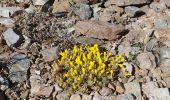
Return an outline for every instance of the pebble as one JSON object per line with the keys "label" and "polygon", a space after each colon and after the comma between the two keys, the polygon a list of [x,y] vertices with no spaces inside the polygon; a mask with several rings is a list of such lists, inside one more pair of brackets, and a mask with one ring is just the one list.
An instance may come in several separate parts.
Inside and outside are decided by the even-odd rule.
{"label": "pebble", "polygon": [[27,55],[20,54],[16,55],[15,55],[12,60],[11,62],[13,63],[9,66],[8,65],[9,71],[9,78],[14,82],[19,82],[19,83],[23,82],[27,80],[27,74],[29,67],[30,69],[30,63],[31,65],[30,60],[25,56]]}
{"label": "pebble", "polygon": [[64,12],[68,12],[69,8],[70,10],[70,5],[69,0],[63,0],[61,1],[55,0],[53,4],[53,11],[51,12],[55,13]]}

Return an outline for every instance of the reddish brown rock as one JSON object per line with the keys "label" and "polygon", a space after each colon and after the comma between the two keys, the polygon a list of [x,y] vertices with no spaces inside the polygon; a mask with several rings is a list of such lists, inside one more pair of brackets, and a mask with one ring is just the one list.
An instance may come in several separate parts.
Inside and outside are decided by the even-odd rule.
{"label": "reddish brown rock", "polygon": [[55,1],[53,5],[53,12],[52,10],[53,13],[58,12],[68,12],[68,11],[70,7],[70,5],[69,0],[58,0],[60,1],[56,0]]}
{"label": "reddish brown rock", "polygon": [[101,39],[114,40],[120,38],[126,31],[124,27],[120,25],[117,25],[105,22],[97,21],[78,21],[75,26],[76,35],[80,35],[82,34],[88,36],[86,37],[91,37]]}

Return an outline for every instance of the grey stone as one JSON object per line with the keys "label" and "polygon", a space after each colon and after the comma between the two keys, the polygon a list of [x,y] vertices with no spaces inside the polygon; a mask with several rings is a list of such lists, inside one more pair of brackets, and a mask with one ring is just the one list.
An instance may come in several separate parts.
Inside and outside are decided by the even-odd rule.
{"label": "grey stone", "polygon": [[81,100],[81,98],[79,94],[73,94],[72,96],[71,94],[70,100]]}
{"label": "grey stone", "polygon": [[139,61],[140,65],[139,67],[142,69],[149,69],[157,67],[156,66],[155,56],[150,52],[145,52],[147,53],[142,53],[137,56],[137,60]]}
{"label": "grey stone", "polygon": [[134,95],[137,99],[138,100],[142,100],[141,88],[139,83],[135,82],[132,82],[124,84],[125,89],[125,93],[130,93]]}
{"label": "grey stone", "polygon": [[22,82],[27,80],[27,72],[30,67],[30,61],[26,56],[22,54],[19,54],[14,56],[12,62],[11,60],[12,63],[9,67],[9,77],[12,81],[21,83]]}
{"label": "grey stone", "polygon": [[49,1],[50,0],[32,0],[34,5],[44,5],[45,3]]}
{"label": "grey stone", "polygon": [[92,96],[90,95],[82,95],[82,100],[92,100]]}
{"label": "grey stone", "polygon": [[156,11],[162,11],[166,9],[167,9],[167,8],[164,2],[153,2],[150,4],[150,8],[154,9]]}
{"label": "grey stone", "polygon": [[155,28],[168,28],[168,23],[167,22],[164,18],[160,18],[158,19],[154,19],[154,22]]}
{"label": "grey stone", "polygon": [[81,4],[76,4],[73,8],[73,12],[83,20],[87,20],[87,19],[91,18],[92,14],[92,10],[89,5],[85,4],[83,4],[79,3]]}
{"label": "grey stone", "polygon": [[148,97],[152,94],[150,94],[151,92],[154,88],[158,88],[158,84],[155,82],[149,82],[147,83],[142,85],[142,90],[145,95],[146,93],[147,98]]}
{"label": "grey stone", "polygon": [[161,0],[159,1],[165,3],[167,7],[170,7],[170,0]]}
{"label": "grey stone", "polygon": [[159,51],[161,51],[159,53],[160,57],[162,60],[165,59],[170,59],[170,49],[167,47],[161,47]]}
{"label": "grey stone", "polygon": [[98,92],[103,96],[107,96],[112,94],[113,93],[111,89],[106,87],[104,87],[101,89],[102,90]]}
{"label": "grey stone", "polygon": [[49,62],[54,60],[58,58],[57,54],[58,52],[58,47],[54,47],[47,49],[47,48],[42,50],[40,53],[42,54],[43,58],[46,62]]}
{"label": "grey stone", "polygon": [[111,4],[115,4],[119,6],[123,6],[134,5],[142,5],[150,2],[150,0],[110,0]]}
{"label": "grey stone", "polygon": [[156,38],[152,38],[154,39],[149,40],[146,45],[146,50],[148,51],[152,51],[154,47],[158,45],[158,40]]}
{"label": "grey stone", "polygon": [[9,81],[5,78],[1,76],[0,77],[0,88],[2,91],[6,90],[9,86]]}
{"label": "grey stone", "polygon": [[138,17],[144,14],[144,13],[140,8],[133,6],[127,6],[129,7],[125,7],[125,11],[128,16],[131,17]]}
{"label": "grey stone", "polygon": [[18,46],[22,43],[23,39],[20,35],[16,34],[13,29],[9,28],[8,30],[3,33],[4,39],[9,47],[12,46]]}
{"label": "grey stone", "polygon": [[10,17],[10,15],[12,15],[17,11],[22,10],[18,7],[0,7],[0,16],[5,17]]}
{"label": "grey stone", "polygon": [[102,96],[97,92],[95,92],[95,93],[92,100],[104,100],[104,96]]}
{"label": "grey stone", "polygon": [[126,94],[118,95],[117,100],[135,100],[135,98],[132,94],[128,93]]}
{"label": "grey stone", "polygon": [[71,95],[65,92],[61,92],[63,93],[60,93],[56,96],[57,100],[69,100],[70,96]]}
{"label": "grey stone", "polygon": [[5,27],[10,27],[14,26],[14,21],[12,19],[8,18],[0,18],[0,24],[7,26]]}
{"label": "grey stone", "polygon": [[170,96],[169,89],[167,88],[154,88],[155,89],[152,89],[150,97],[149,95],[149,100],[170,100]]}

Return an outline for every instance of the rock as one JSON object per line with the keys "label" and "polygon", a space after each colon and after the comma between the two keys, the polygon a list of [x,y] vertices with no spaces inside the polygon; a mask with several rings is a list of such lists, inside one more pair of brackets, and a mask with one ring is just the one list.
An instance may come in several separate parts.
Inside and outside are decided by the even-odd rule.
{"label": "rock", "polygon": [[149,69],[157,67],[156,66],[155,56],[150,52],[145,52],[147,53],[142,53],[137,56],[137,60],[139,61],[140,65],[139,67],[142,69]]}
{"label": "rock", "polygon": [[170,77],[166,77],[168,78],[163,78],[164,82],[165,81],[167,89],[168,88],[170,88]]}
{"label": "rock", "polygon": [[113,93],[111,89],[106,87],[104,87],[101,89],[102,90],[98,92],[103,96],[107,96],[112,94]]}
{"label": "rock", "polygon": [[22,100],[27,99],[29,95],[29,90],[25,90],[27,91],[24,91],[24,93],[22,93],[20,97],[21,97]]}
{"label": "rock", "polygon": [[13,27],[14,25],[14,21],[12,19],[8,18],[0,18],[0,24],[5,25],[7,27]]}
{"label": "rock", "polygon": [[116,92],[121,93],[119,94],[124,93],[125,89],[122,83],[118,82],[117,81],[116,88]]}
{"label": "rock", "polygon": [[165,59],[165,60],[161,62],[160,67],[162,71],[164,79],[166,77],[170,77],[170,59]]}
{"label": "rock", "polygon": [[168,24],[165,18],[157,18],[159,19],[154,19],[154,24],[155,28],[161,28],[165,29],[168,28]]}
{"label": "rock", "polygon": [[133,95],[128,93],[129,94],[125,94],[119,95],[118,96],[116,100],[136,100],[134,96]]}
{"label": "rock", "polygon": [[117,12],[115,10],[114,12],[114,7],[113,6],[109,6],[107,9],[106,7],[102,13],[100,13],[99,17],[99,21],[107,22],[111,21],[113,13]]}
{"label": "rock", "polygon": [[0,7],[0,16],[5,17],[10,17],[10,15],[12,15],[17,11],[22,10],[18,7]]}
{"label": "rock", "polygon": [[74,0],[75,3],[79,3],[88,4],[93,4],[97,3],[98,0]]}
{"label": "rock", "polygon": [[139,17],[144,14],[145,14],[140,8],[133,6],[127,6],[129,7],[125,7],[125,11],[128,16],[131,17]]}
{"label": "rock", "polygon": [[71,94],[70,100],[81,100],[81,99],[80,95],[76,94],[72,95]]}
{"label": "rock", "polygon": [[92,96],[90,95],[82,95],[82,100],[92,100]]}
{"label": "rock", "polygon": [[69,8],[70,10],[70,5],[69,0],[63,0],[61,1],[55,0],[53,6],[53,12],[52,10],[53,13],[60,12],[68,12]]}
{"label": "rock", "polygon": [[152,51],[154,47],[158,45],[158,40],[156,38],[152,38],[154,39],[150,39],[147,43],[146,46],[146,50],[150,52],[151,51]]}
{"label": "rock", "polygon": [[117,97],[118,96],[108,96],[104,97],[104,100],[118,100]]}
{"label": "rock", "polygon": [[49,1],[50,0],[32,0],[34,5],[44,5],[45,3]]}
{"label": "rock", "polygon": [[73,12],[78,16],[81,18],[79,19],[85,20],[89,20],[87,19],[91,18],[92,14],[92,10],[90,6],[86,4],[82,4],[81,3],[74,5],[72,8]]}
{"label": "rock", "polygon": [[34,94],[38,92],[41,86],[41,83],[42,85],[44,81],[43,80],[40,76],[36,75],[34,75],[30,77],[29,82],[30,80],[31,90],[31,94]]}
{"label": "rock", "polygon": [[168,8],[170,7],[170,1],[168,0],[161,0],[159,1],[165,3]]}
{"label": "rock", "polygon": [[57,84],[55,86],[54,84],[55,90],[57,93],[62,91],[64,89],[60,88]]}
{"label": "rock", "polygon": [[169,100],[170,99],[170,95],[169,90],[168,88],[156,88],[152,89],[152,90],[150,94],[152,95],[149,96],[149,100]]}
{"label": "rock", "polygon": [[20,83],[27,80],[27,72],[30,67],[31,62],[30,61],[26,56],[22,54],[17,54],[19,55],[15,55],[11,61],[12,64],[9,66],[8,65],[9,71],[9,78],[14,82],[19,82]]}
{"label": "rock", "polygon": [[141,5],[145,4],[150,3],[150,0],[109,0],[111,4],[115,4],[119,6],[123,6],[136,5]]}
{"label": "rock", "polygon": [[163,2],[153,2],[150,4],[150,8],[155,10],[156,11],[163,11],[167,9],[166,4]]}
{"label": "rock", "polygon": [[50,96],[53,91],[53,86],[46,86],[48,87],[44,86],[39,86],[41,87],[36,89],[38,89],[36,93],[33,93],[37,96],[41,96],[50,97]]}
{"label": "rock", "polygon": [[123,64],[126,68],[126,70],[129,71],[127,72],[131,74],[133,70],[133,68],[132,64],[131,64],[127,62],[123,63]]}
{"label": "rock", "polygon": [[4,39],[9,47],[13,46],[17,46],[16,47],[20,45],[23,41],[23,37],[20,35],[16,33],[15,32],[13,29],[9,28],[8,30],[3,33],[3,35]]}
{"label": "rock", "polygon": [[16,2],[20,2],[20,3],[25,1],[23,0],[16,0]]}
{"label": "rock", "polygon": [[125,30],[126,31],[124,27],[119,25],[116,25],[109,23],[97,21],[78,21],[75,26],[75,30],[77,35],[81,35],[82,34],[88,36],[86,37],[91,37],[101,39],[113,40],[117,39],[121,37],[121,35],[125,34]]}
{"label": "rock", "polygon": [[161,51],[159,53],[160,57],[162,60],[165,59],[170,59],[170,49],[168,47],[164,46],[165,47],[161,47],[159,51]]}
{"label": "rock", "polygon": [[63,92],[61,93],[56,96],[57,100],[69,100],[70,94],[66,93],[67,92]]}
{"label": "rock", "polygon": [[158,84],[155,82],[150,82],[146,83],[142,85],[142,89],[143,93],[145,93],[148,98],[151,94],[150,94],[153,89],[158,88]]}
{"label": "rock", "polygon": [[[142,100],[141,88],[139,83],[133,82],[128,83],[124,84],[125,89],[125,93],[132,93],[137,99],[138,100]],[[131,99],[130,98],[130,100],[131,100]]]}
{"label": "rock", "polygon": [[92,100],[104,100],[104,97],[99,94],[100,93],[96,92],[95,93]]}
{"label": "rock", "polygon": [[170,47],[170,29],[168,28],[166,29],[155,29],[155,30],[154,34],[157,39],[161,42],[169,47]]}
{"label": "rock", "polygon": [[[0,88],[3,92],[4,91],[9,87],[9,81],[5,78],[1,76],[0,77]],[[1,100],[1,99],[0,98],[0,100]]]}
{"label": "rock", "polygon": [[29,7],[24,10],[28,13],[34,13],[36,11],[36,7],[32,5],[29,6]]}
{"label": "rock", "polygon": [[54,60],[58,58],[57,54],[58,52],[58,47],[53,47],[48,49],[44,49],[39,53],[42,54],[43,58],[46,62],[49,62]]}
{"label": "rock", "polygon": [[91,45],[94,44],[103,45],[104,43],[104,41],[97,39],[83,36],[78,36],[75,40],[75,42],[80,43],[86,45],[87,44]]}

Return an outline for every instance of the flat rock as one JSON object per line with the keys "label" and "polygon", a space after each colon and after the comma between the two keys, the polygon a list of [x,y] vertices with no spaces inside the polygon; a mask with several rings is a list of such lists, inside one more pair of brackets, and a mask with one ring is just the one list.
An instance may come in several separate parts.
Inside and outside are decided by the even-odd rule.
{"label": "flat rock", "polygon": [[73,11],[76,15],[80,17],[80,19],[85,20],[89,20],[87,19],[91,18],[92,14],[92,10],[90,6],[86,4],[83,4],[79,3],[77,4],[72,7]]}
{"label": "flat rock", "polygon": [[154,88],[155,89],[152,89],[150,97],[149,95],[149,100],[170,100],[170,96],[169,89],[167,88]]}
{"label": "flat rock", "polygon": [[61,92],[63,93],[60,93],[56,96],[57,100],[69,100],[70,96],[71,95],[65,92]]}
{"label": "flat rock", "polygon": [[135,97],[131,94],[127,93],[127,94],[118,95],[117,99],[115,100],[135,100]]}
{"label": "flat rock", "polygon": [[0,16],[5,17],[10,17],[10,15],[12,15],[17,11],[21,10],[20,7],[0,7]]}
{"label": "flat rock", "polygon": [[144,14],[144,13],[140,8],[133,6],[129,6],[125,7],[125,10],[126,14],[130,17],[138,17]]}
{"label": "flat rock", "polygon": [[44,5],[45,3],[49,1],[50,0],[32,0],[34,5]]}
{"label": "flat rock", "polygon": [[142,69],[149,69],[157,67],[156,66],[155,56],[150,52],[145,52],[147,53],[142,53],[137,56],[137,60],[139,61],[140,65],[139,67]]}
{"label": "flat rock", "polygon": [[[132,82],[124,84],[125,89],[125,93],[130,93],[134,95],[137,99],[135,100],[142,100],[141,88],[139,83],[135,82]],[[131,100],[131,99],[130,98],[130,100]]]}
{"label": "flat rock", "polygon": [[119,6],[123,6],[136,5],[141,5],[146,4],[150,2],[150,0],[109,0],[111,4],[114,4]]}
{"label": "flat rock", "polygon": [[76,94],[72,94],[74,95],[71,95],[70,100],[81,100],[81,99],[80,95]]}
{"label": "flat rock", "polygon": [[7,26],[5,27],[10,27],[14,26],[14,21],[12,19],[8,18],[0,18],[0,24]]}
{"label": "flat rock", "polygon": [[12,63],[9,67],[8,65],[9,71],[9,78],[14,82],[19,82],[20,83],[27,80],[27,72],[30,67],[31,62],[30,61],[26,56],[22,54],[19,54],[14,56],[12,62],[11,60]]}
{"label": "flat rock", "polygon": [[6,30],[3,34],[4,39],[9,47],[12,46],[19,46],[23,41],[23,37],[17,33],[15,33],[13,29],[10,28]]}
{"label": "flat rock", "polygon": [[91,37],[101,39],[113,40],[117,39],[121,37],[121,35],[125,34],[125,30],[126,31],[124,27],[122,26],[109,23],[105,22],[95,21],[78,21],[75,26],[76,35],[80,35],[82,34],[88,36],[86,37]]}
{"label": "flat rock", "polygon": [[142,85],[142,89],[143,93],[145,93],[148,98],[151,94],[151,92],[154,88],[158,88],[158,84],[155,82],[150,82],[146,83]]}
{"label": "flat rock", "polygon": [[169,47],[170,47],[170,29],[168,28],[166,29],[155,29],[155,32],[154,33],[157,39],[161,42]]}
{"label": "flat rock", "polygon": [[54,60],[58,58],[57,54],[58,52],[58,47],[53,47],[48,49],[44,49],[39,53],[42,54],[43,58],[46,62],[49,62]]}
{"label": "flat rock", "polygon": [[92,96],[90,95],[82,95],[82,100],[92,100]]}
{"label": "flat rock", "polygon": [[59,0],[61,1],[55,0],[53,4],[53,12],[52,10],[53,13],[60,12],[68,12],[68,9],[69,11],[71,4],[70,6],[69,0],[61,0],[63,1]]}

